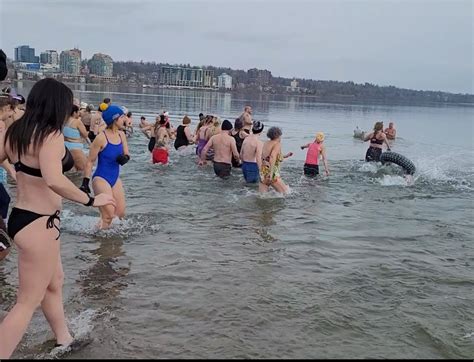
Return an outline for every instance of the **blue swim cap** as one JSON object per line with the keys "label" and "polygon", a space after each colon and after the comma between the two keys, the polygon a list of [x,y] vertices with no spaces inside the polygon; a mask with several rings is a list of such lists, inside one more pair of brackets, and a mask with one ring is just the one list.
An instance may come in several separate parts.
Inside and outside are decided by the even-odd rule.
{"label": "blue swim cap", "polygon": [[124,111],[123,111],[122,107],[121,107],[117,105],[111,104],[102,112],[102,117],[106,124],[109,126],[117,119],[122,115],[124,115]]}

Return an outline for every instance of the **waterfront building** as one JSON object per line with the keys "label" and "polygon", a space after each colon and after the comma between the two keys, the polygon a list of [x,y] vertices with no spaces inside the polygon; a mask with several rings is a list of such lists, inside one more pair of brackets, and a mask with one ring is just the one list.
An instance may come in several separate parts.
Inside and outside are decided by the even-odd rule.
{"label": "waterfront building", "polygon": [[169,86],[207,88],[213,87],[214,70],[207,70],[197,67],[166,66],[162,66],[160,69],[160,74],[159,79],[161,85]]}
{"label": "waterfront building", "polygon": [[232,77],[229,75],[225,73],[222,73],[218,78],[218,87],[221,88],[228,89],[232,89]]}
{"label": "waterfront building", "polygon": [[91,75],[95,75],[103,77],[113,77],[113,59],[108,55],[100,53],[93,54],[92,60],[89,60],[87,66]]}
{"label": "waterfront building", "polygon": [[16,48],[15,49],[15,62],[30,63],[39,63],[39,57],[35,55],[35,48],[31,48],[27,45],[23,45]]}
{"label": "waterfront building", "polygon": [[62,51],[60,55],[60,67],[61,71],[67,74],[76,75],[80,75],[81,65],[81,50],[74,48],[74,49]]}
{"label": "waterfront building", "polygon": [[254,68],[247,71],[250,83],[253,84],[260,86],[265,86],[270,85],[272,77],[272,75],[270,71],[266,70],[261,70]]}
{"label": "waterfront building", "polygon": [[40,63],[45,65],[58,66],[59,66],[59,55],[57,51],[55,50],[47,50],[44,52],[40,53]]}

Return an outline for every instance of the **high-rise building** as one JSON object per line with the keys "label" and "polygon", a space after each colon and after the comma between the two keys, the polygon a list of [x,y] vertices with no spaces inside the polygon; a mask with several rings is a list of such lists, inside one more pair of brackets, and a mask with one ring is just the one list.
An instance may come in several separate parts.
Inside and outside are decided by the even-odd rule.
{"label": "high-rise building", "polygon": [[229,75],[225,73],[222,73],[218,78],[218,86],[219,88],[232,89],[232,77]]}
{"label": "high-rise building", "polygon": [[81,51],[75,48],[74,49],[62,51],[60,55],[60,70],[65,73],[75,75],[79,75],[81,67]]}
{"label": "high-rise building", "polygon": [[104,77],[113,77],[113,62],[112,58],[108,55],[100,53],[93,54],[92,60],[89,60],[87,65],[89,69],[90,74],[96,75]]}
{"label": "high-rise building", "polygon": [[47,50],[44,52],[40,53],[40,63],[54,66],[58,66],[59,64],[59,56],[57,51],[55,50]]}
{"label": "high-rise building", "polygon": [[23,45],[16,48],[15,49],[15,60],[16,62],[35,63],[39,63],[39,57],[35,55],[35,49],[31,48],[27,45]]}
{"label": "high-rise building", "polygon": [[250,69],[247,71],[249,79],[250,84],[255,84],[261,86],[265,86],[270,84],[272,77],[272,75],[270,71],[266,70],[261,70],[254,68],[255,69]]}

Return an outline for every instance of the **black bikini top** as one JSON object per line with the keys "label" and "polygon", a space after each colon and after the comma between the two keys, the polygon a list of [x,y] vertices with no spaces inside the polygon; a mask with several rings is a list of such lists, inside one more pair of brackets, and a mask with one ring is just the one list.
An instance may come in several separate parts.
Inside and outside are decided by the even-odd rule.
{"label": "black bikini top", "polygon": [[[33,168],[26,165],[21,162],[20,157],[19,158],[18,162],[15,163],[14,166],[16,172],[22,172],[31,176],[38,177],[42,177],[42,174],[40,169]],[[62,172],[64,173],[70,170],[74,167],[74,160],[69,150],[65,147],[65,154],[62,160]]]}
{"label": "black bikini top", "polygon": [[376,134],[375,132],[373,136],[370,141],[372,143],[373,143],[377,144],[382,145],[384,141],[383,140],[379,140],[376,138]]}

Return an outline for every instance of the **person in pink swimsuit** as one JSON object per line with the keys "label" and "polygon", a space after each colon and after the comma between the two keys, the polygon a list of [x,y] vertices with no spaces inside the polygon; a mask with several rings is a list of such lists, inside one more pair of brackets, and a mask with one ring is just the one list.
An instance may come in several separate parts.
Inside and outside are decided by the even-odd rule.
{"label": "person in pink swimsuit", "polygon": [[322,157],[325,168],[325,172],[326,176],[329,176],[329,170],[327,162],[326,152],[325,147],[323,144],[325,136],[322,132],[318,132],[316,135],[315,141],[302,146],[301,147],[302,150],[308,148],[306,159],[304,166],[304,174],[309,177],[316,177],[319,173],[319,157]]}

